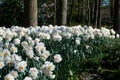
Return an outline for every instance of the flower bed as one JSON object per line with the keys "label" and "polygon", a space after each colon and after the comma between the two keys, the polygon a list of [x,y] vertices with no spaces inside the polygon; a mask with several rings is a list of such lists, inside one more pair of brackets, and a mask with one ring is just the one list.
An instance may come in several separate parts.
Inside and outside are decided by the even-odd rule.
{"label": "flower bed", "polygon": [[71,73],[70,75],[73,75],[75,70],[82,72],[84,66],[80,65],[80,64],[88,61],[94,57],[97,57],[93,59],[99,59],[93,61],[99,61],[100,58],[101,60],[103,56],[102,48],[104,44],[109,44],[111,39],[112,40],[116,37],[119,37],[118,33],[115,37],[115,32],[113,29],[100,28],[102,29],[93,29],[91,26],[87,27],[88,26],[81,27],[80,25],[71,27],[63,26],[56,26],[48,25],[50,26],[34,27],[25,28],[23,27],[13,26],[10,28],[1,27],[0,30],[0,74],[1,78],[0,79],[9,80],[46,80],[53,79],[60,80],[64,80],[68,77],[69,77],[69,73]]}

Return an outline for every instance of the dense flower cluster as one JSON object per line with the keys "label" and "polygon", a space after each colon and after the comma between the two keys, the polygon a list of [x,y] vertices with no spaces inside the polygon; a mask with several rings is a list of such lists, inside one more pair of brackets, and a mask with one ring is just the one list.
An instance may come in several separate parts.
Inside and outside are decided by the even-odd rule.
{"label": "dense flower cluster", "polygon": [[[51,78],[52,79],[56,78],[55,77],[54,73],[53,75],[53,71],[54,71],[56,66],[55,66],[53,62],[49,61],[48,59],[51,54],[46,48],[45,44],[41,41],[44,40],[51,40],[49,39],[56,41],[61,42],[63,38],[65,38],[69,39],[73,36],[81,36],[84,35],[84,40],[91,39],[89,38],[94,39],[95,37],[95,36],[112,38],[113,39],[116,37],[119,37],[118,33],[115,37],[116,32],[112,29],[111,30],[109,29],[104,28],[98,29],[93,29],[91,26],[87,27],[88,26],[81,27],[80,25],[72,27],[62,26],[56,26],[48,25],[50,26],[34,27],[25,28],[23,27],[13,26],[10,28],[0,27],[0,69],[2,69],[5,67],[9,66],[14,68],[9,70],[11,71],[6,75],[4,77],[5,80],[14,80],[19,77],[19,74],[17,73],[26,73],[27,71],[26,77],[22,78],[25,80],[35,80],[38,76],[38,75],[42,73]],[[29,67],[30,63],[31,65],[30,61],[27,60],[28,58],[37,62],[37,61],[42,63],[42,65],[38,67],[36,66]],[[61,62],[62,60],[62,59],[61,55],[56,53],[57,54],[53,56],[54,60],[53,61],[57,63]],[[81,39],[78,37],[77,37],[75,41],[76,45],[80,45],[81,43]]]}
{"label": "dense flower cluster", "polygon": [[[50,35],[46,33],[41,32],[39,31],[40,27],[35,28],[29,27],[31,28],[24,28],[15,26],[10,28],[0,27],[0,68],[1,70],[5,68],[5,67],[9,67],[8,70],[8,74],[4,76],[4,79],[7,80],[14,80],[19,77],[20,77],[18,73],[23,73],[26,74],[26,77],[25,76],[24,80],[34,80],[39,76],[37,75],[43,73],[47,76],[53,79],[55,78],[55,75],[53,75],[53,71],[55,70],[55,64],[54,66],[53,62],[47,63],[50,61],[46,59],[51,55],[49,51],[46,49],[45,44],[40,40],[45,39],[50,39]],[[37,66],[30,67],[30,64],[34,64],[27,61],[28,58],[32,60],[32,59],[37,62],[37,61],[42,63],[41,66],[37,67]],[[47,67],[43,69],[43,66]],[[45,62],[45,64],[43,63],[41,62]],[[61,55],[60,58],[61,60]],[[30,73],[28,74],[25,73]],[[1,74],[3,74],[2,72]],[[39,35],[36,35],[37,34]],[[39,68],[40,67],[42,68]],[[10,69],[11,68],[13,69]],[[10,71],[12,72],[9,72]]]}

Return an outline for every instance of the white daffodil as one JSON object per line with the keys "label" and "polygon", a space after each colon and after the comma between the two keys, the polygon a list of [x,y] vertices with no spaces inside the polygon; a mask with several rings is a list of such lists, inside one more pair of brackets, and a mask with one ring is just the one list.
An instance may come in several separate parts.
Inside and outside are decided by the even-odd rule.
{"label": "white daffodil", "polygon": [[18,76],[18,72],[13,70],[8,74],[10,74],[16,79]]}
{"label": "white daffodil", "polygon": [[27,66],[27,62],[26,61],[23,61],[15,63],[15,69],[19,71],[20,72],[24,72],[25,71]]}
{"label": "white daffodil", "polygon": [[20,40],[21,39],[17,38],[15,39],[14,39],[13,43],[16,45],[20,44]]}
{"label": "white daffodil", "polygon": [[54,62],[57,62],[58,63],[62,61],[62,58],[60,54],[56,54],[55,56],[54,54]]}
{"label": "white daffodil", "polygon": [[35,67],[31,68],[30,68],[29,72],[29,76],[33,79],[35,80],[37,78],[38,74],[38,69]]}
{"label": "white daffodil", "polygon": [[11,74],[7,74],[4,78],[4,80],[15,80],[13,76]]}

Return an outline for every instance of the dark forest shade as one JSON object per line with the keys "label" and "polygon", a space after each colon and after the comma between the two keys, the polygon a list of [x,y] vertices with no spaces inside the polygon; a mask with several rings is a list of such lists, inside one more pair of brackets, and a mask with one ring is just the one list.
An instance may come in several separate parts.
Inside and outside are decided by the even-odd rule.
{"label": "dark forest shade", "polygon": [[114,0],[114,17],[113,21],[114,29],[117,33],[120,33],[120,15],[119,11],[120,5],[120,0]]}

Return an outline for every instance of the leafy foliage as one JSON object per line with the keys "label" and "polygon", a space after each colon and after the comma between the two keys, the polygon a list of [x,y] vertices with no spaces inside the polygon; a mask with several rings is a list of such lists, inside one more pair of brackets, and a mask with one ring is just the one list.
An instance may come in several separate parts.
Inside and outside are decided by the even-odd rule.
{"label": "leafy foliage", "polygon": [[[10,1],[6,0],[2,0],[2,4],[0,4],[0,26],[3,26],[10,27],[14,25],[21,26],[25,26],[23,25],[24,23],[24,0],[8,0]],[[54,8],[53,10],[54,3],[52,1],[46,0],[38,0],[38,22],[39,24],[37,25],[44,25],[53,24],[53,20],[54,22],[53,17],[54,13],[53,12]]]}
{"label": "leafy foliage", "polygon": [[23,17],[24,19],[23,14],[24,10],[23,7],[24,9],[23,0],[8,0],[10,1],[6,0],[2,0],[2,4],[0,4],[0,26],[4,26],[9,27],[12,25],[16,25],[23,26],[22,23],[23,25]]}
{"label": "leafy foliage", "polygon": [[[119,47],[115,48],[114,43],[116,44],[117,43],[113,40],[112,40],[105,38],[101,38],[97,37],[94,39],[90,39],[86,41],[85,40],[81,40],[81,43],[78,47],[75,43],[75,37],[74,37],[70,39],[63,39],[63,41],[61,43],[52,41],[45,41],[45,44],[47,44],[47,47],[53,54],[56,53],[60,53],[62,55],[63,59],[63,61],[62,61],[58,71],[59,76],[57,76],[58,78],[58,80],[61,79],[63,80],[68,78],[68,76],[70,80],[78,80],[79,76],[84,72],[86,72],[90,74],[93,80],[95,78],[99,79],[100,78],[105,80],[107,79],[111,79],[112,80],[110,76],[110,78],[109,77],[111,74],[113,78],[120,79],[116,74],[120,72],[119,70],[119,60],[114,61],[116,60],[113,59],[119,59],[120,54],[118,52],[119,51]],[[109,70],[112,66],[114,70]],[[72,71],[72,75],[70,75],[70,71]],[[118,54],[115,54],[115,50],[117,52],[117,53]],[[113,50],[114,48],[116,49],[114,50]],[[55,51],[53,52],[52,52],[53,50]],[[77,50],[77,52],[74,51]],[[74,77],[78,76],[77,77],[77,78]],[[111,65],[110,67],[110,63]],[[117,63],[118,65],[116,65]]]}

